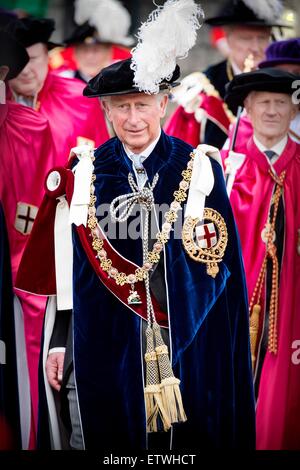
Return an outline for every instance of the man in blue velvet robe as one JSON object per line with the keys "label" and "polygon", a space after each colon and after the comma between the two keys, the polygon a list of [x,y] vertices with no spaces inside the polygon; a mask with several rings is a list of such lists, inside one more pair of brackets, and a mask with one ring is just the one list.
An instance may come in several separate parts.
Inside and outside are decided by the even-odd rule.
{"label": "man in blue velvet robe", "polygon": [[[73,262],[72,309],[63,301],[58,309],[54,295],[49,302],[46,316],[42,374],[47,380],[45,392],[41,394],[41,413],[40,442],[43,447],[49,437],[48,430],[43,424],[50,418],[52,443],[59,449],[63,443],[57,438],[58,426],[49,407],[49,382],[52,391],[69,400],[72,448],[102,450],[122,449],[133,450],[154,449],[252,449],[255,443],[253,390],[249,342],[248,305],[240,246],[230,205],[227,197],[222,168],[216,156],[216,149],[210,148],[214,159],[201,152],[198,170],[203,186],[210,179],[213,184],[204,197],[205,208],[216,210],[224,223],[221,229],[217,222],[204,223],[209,214],[203,217],[202,232],[197,232],[209,257],[213,254],[218,239],[227,237],[227,244],[214,276],[208,273],[208,263],[194,259],[189,250],[184,248],[182,238],[155,214],[157,205],[167,205],[179,213],[174,194],[187,193],[188,184],[183,183],[183,171],[190,181],[192,147],[179,139],[167,136],[160,128],[160,120],[165,112],[168,96],[162,92],[171,86],[179,76],[178,65],[170,79],[161,83],[159,96],[140,93],[134,84],[130,58],[105,68],[86,86],[85,93],[89,97],[102,96],[105,110],[114,127],[117,136],[98,148],[91,159],[82,155],[69,163],[75,173],[74,192],[71,188],[73,171],[56,169],[60,180],[69,179],[60,193],[48,184],[48,195],[40,211],[20,269],[18,284],[22,289],[34,271],[30,266],[32,250],[36,251],[40,242],[39,223],[49,232],[47,223],[55,217],[43,217],[43,210],[55,204],[57,224],[59,202],[65,193],[74,223],[72,244]],[[150,292],[155,316],[169,350],[174,376],[179,379],[182,401],[187,419],[173,424],[165,432],[158,423],[158,432],[147,432],[147,423],[144,391],[146,379],[144,332],[147,324],[147,308],[149,304],[143,279],[138,280],[137,273],[141,267],[149,272]],[[156,206],[151,205],[149,223],[158,225],[157,231],[144,230],[142,237],[132,237],[134,223],[145,229],[145,209],[141,209],[150,192]],[[87,207],[84,196],[85,185],[80,175],[88,174],[92,163],[91,198]],[[127,205],[127,218],[122,216],[121,202],[136,197],[132,205],[139,209],[135,217]],[[37,284],[51,274],[51,264],[43,263],[37,276]],[[153,263],[143,259],[143,249],[160,253]],[[57,265],[62,257],[65,270],[69,259],[62,253],[56,260]],[[156,232],[167,233],[166,239],[156,237]],[[53,238],[47,248],[47,257],[53,248]],[[57,301],[60,294],[59,282],[56,278]],[[84,219],[87,210],[89,223],[84,228]],[[118,203],[120,209],[117,216],[112,213]],[[193,198],[197,196],[198,188],[193,187]],[[99,226],[94,220],[96,208]],[[110,208],[109,214],[103,212],[104,207]],[[47,288],[52,295],[50,281]],[[50,315],[55,311],[56,320]],[[45,406],[48,399],[48,413]]]}

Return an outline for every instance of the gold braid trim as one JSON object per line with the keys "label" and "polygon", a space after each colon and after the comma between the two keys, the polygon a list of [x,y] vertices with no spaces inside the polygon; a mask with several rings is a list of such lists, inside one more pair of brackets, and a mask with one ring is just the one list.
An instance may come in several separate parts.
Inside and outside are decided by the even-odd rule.
{"label": "gold braid trim", "polygon": [[90,190],[90,200],[88,212],[88,218],[87,225],[91,231],[92,241],[92,248],[97,254],[97,258],[99,259],[101,268],[115,281],[117,285],[134,284],[137,282],[145,280],[149,272],[159,261],[165,245],[169,239],[172,226],[178,218],[177,212],[181,209],[181,204],[186,200],[188,196],[187,192],[189,188],[192,175],[193,163],[197,151],[190,152],[190,159],[185,170],[183,170],[181,174],[183,178],[180,182],[177,190],[173,192],[174,199],[170,206],[170,208],[164,215],[165,221],[161,229],[156,236],[156,243],[154,243],[153,248],[148,254],[147,259],[144,264],[128,275],[119,271],[116,267],[112,265],[112,261],[107,256],[107,252],[103,249],[104,242],[100,235],[98,227],[98,221],[96,215],[96,206],[97,198],[94,193],[95,191],[94,182],[96,178],[95,174],[92,175]]}
{"label": "gold braid trim", "polygon": [[273,240],[275,232],[275,226],[281,194],[282,194],[283,184],[286,172],[284,170],[278,178],[270,169],[269,173],[276,183],[276,186],[273,198],[274,202],[274,211],[271,223],[268,221],[266,225],[269,229],[266,234],[267,238],[266,247],[266,253],[263,260],[262,265],[250,302],[249,311],[250,309],[250,336],[251,350],[252,366],[254,370],[257,357],[256,357],[258,334],[260,320],[261,304],[261,297],[263,286],[265,281],[267,266],[267,259],[272,258],[272,281],[270,301],[269,314],[268,349],[270,353],[277,354],[278,340],[277,322],[278,318],[278,307],[279,271],[278,260],[275,247]]}

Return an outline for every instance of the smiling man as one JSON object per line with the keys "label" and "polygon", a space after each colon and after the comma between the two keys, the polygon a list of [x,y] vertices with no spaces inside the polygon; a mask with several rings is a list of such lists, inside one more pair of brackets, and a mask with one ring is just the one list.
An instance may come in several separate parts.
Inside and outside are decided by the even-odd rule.
{"label": "smiling man", "polygon": [[129,152],[139,154],[145,150],[152,143],[156,144],[159,138],[161,132],[160,127],[160,121],[165,115],[168,98],[166,94],[154,97],[150,95],[136,93],[138,94],[132,94],[104,98],[103,103],[104,108],[107,114],[108,119],[113,123],[114,129],[117,135]]}
{"label": "smiling man", "polygon": [[293,345],[300,336],[299,304],[300,300],[300,222],[299,199],[300,163],[300,146],[288,136],[290,123],[297,113],[297,104],[293,103],[292,96],[299,77],[276,68],[265,68],[260,70],[235,77],[228,87],[227,102],[245,106],[253,127],[253,137],[247,142],[245,155],[239,154],[240,159],[237,167],[235,159],[239,156],[232,153],[227,160],[227,167],[234,169],[235,177],[231,191],[230,198],[241,238],[247,281],[250,306],[250,327],[252,358],[257,399],[257,449],[300,449],[300,404],[299,400],[300,388],[299,365],[292,361]]}

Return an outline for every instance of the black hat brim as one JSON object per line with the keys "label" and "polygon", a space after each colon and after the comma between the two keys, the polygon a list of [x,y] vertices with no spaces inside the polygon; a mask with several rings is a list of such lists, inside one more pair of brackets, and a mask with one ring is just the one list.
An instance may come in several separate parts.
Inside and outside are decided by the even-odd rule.
{"label": "black hat brim", "polygon": [[[87,97],[100,97],[140,93],[140,91],[134,82],[134,72],[131,67],[131,58],[116,62],[107,67],[103,68],[97,75],[90,80],[83,91],[83,95]],[[178,84],[177,81],[180,75],[180,69],[177,64],[171,78],[168,80],[162,80],[159,86],[160,90],[165,90]]]}
{"label": "black hat brim", "polygon": [[232,81],[227,84],[226,89],[225,101],[229,107],[244,106],[244,102],[248,95],[253,91],[281,93],[291,95],[295,92],[295,88],[292,86],[295,81],[300,79],[300,76],[293,74],[274,68],[264,68],[252,72],[244,73],[235,76]]}
{"label": "black hat brim", "polygon": [[[103,93],[99,94],[91,92],[90,95],[88,91],[84,91],[87,89],[84,89],[83,94],[85,96],[90,98],[99,97],[115,96],[132,94],[141,93],[141,92],[137,87],[135,87],[126,90],[122,90],[114,92]],[[171,84],[161,84],[159,88],[160,91],[167,90],[171,87],[172,88],[173,88],[180,85],[180,82],[174,82]]]}
{"label": "black hat brim", "polygon": [[97,31],[95,27],[91,26],[87,21],[85,23],[76,27],[70,36],[63,40],[66,45],[77,45],[87,43],[86,40],[88,38],[93,38],[93,43],[97,44],[112,45],[112,44],[117,45],[124,47],[128,47],[128,46],[132,47],[132,44],[127,44],[121,42],[115,41],[110,41],[103,39],[97,35]]}
{"label": "black hat brim", "polygon": [[24,68],[29,61],[29,57],[27,53],[25,48],[12,38],[10,34],[0,30],[0,41],[1,45],[0,54],[0,66],[5,66],[9,67],[9,71],[6,79],[10,80],[16,77]]}
{"label": "black hat brim", "polygon": [[223,16],[218,17],[206,19],[204,23],[210,26],[230,26],[241,25],[257,27],[266,27],[293,28],[290,24],[285,23],[281,22],[282,23],[272,22],[267,22],[263,20],[244,20],[243,18],[234,16],[231,17]]}
{"label": "black hat brim", "polygon": [[36,18],[26,17],[27,18],[18,19],[12,22],[8,25],[7,30],[16,40],[26,48],[30,47],[38,43],[42,43],[46,45],[49,51],[50,50],[56,47],[62,47],[64,44],[51,41],[50,37],[55,29],[55,24],[54,20],[45,18],[40,19]]}

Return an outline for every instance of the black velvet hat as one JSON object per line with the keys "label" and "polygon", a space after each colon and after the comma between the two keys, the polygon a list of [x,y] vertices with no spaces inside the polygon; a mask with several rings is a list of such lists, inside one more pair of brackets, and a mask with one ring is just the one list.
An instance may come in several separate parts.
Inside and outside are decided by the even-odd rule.
{"label": "black velvet hat", "polygon": [[15,77],[19,74],[29,61],[29,57],[27,53],[25,48],[13,39],[10,34],[4,31],[0,31],[0,42],[1,46],[0,51],[0,66],[4,66],[4,65],[9,67],[9,72],[6,78],[9,80]]}
{"label": "black velvet hat", "polygon": [[70,36],[63,40],[66,45],[87,44],[117,44],[127,47],[135,41],[129,36],[120,39],[116,37],[112,38],[109,40],[102,37],[100,32],[87,21],[87,22],[77,26],[76,27]]}
{"label": "black velvet hat", "polygon": [[64,39],[64,43],[68,45],[78,44],[83,43],[98,43],[103,42],[97,37],[97,33],[96,29],[87,22],[85,22],[85,23],[76,27],[72,33],[68,38]]}
{"label": "black velvet hat", "polygon": [[47,45],[48,51],[56,47],[62,46],[62,44],[49,41],[49,39],[55,29],[55,24],[54,20],[45,18],[41,19],[34,18],[30,17],[19,19],[11,24],[8,30],[15,38],[19,42],[26,48],[31,46],[37,43],[43,43]]}
{"label": "black velvet hat", "polygon": [[16,21],[17,19],[17,15],[13,12],[9,10],[2,8],[0,8],[0,30],[7,30],[7,28],[11,23]]}
{"label": "black velvet hat", "polygon": [[[275,19],[266,19],[257,15],[254,8],[250,9],[244,2],[243,0],[232,0],[221,10],[220,14],[215,17],[209,18],[205,20],[205,23],[211,26],[218,26],[241,25],[269,27],[275,26],[282,27],[291,27],[290,25],[286,24]],[[259,1],[263,4],[264,0],[253,0],[253,4],[255,1]]]}
{"label": "black velvet hat", "polygon": [[[118,95],[134,93],[138,93],[139,89],[134,84],[134,72],[131,68],[131,59],[126,59],[114,63],[109,66],[102,69],[99,74],[90,80],[83,91],[84,96],[91,97],[96,97]],[[169,80],[164,80],[160,85],[160,90],[168,89],[169,87],[173,87],[179,84],[176,80],[180,77],[180,69],[177,64],[172,76]]]}
{"label": "black velvet hat", "polygon": [[300,76],[275,68],[265,68],[237,75],[227,84],[226,89],[225,101],[229,107],[236,106],[244,106],[244,101],[250,92],[257,91],[280,93],[291,95],[295,92],[296,88],[292,86],[295,81],[300,79]]}

